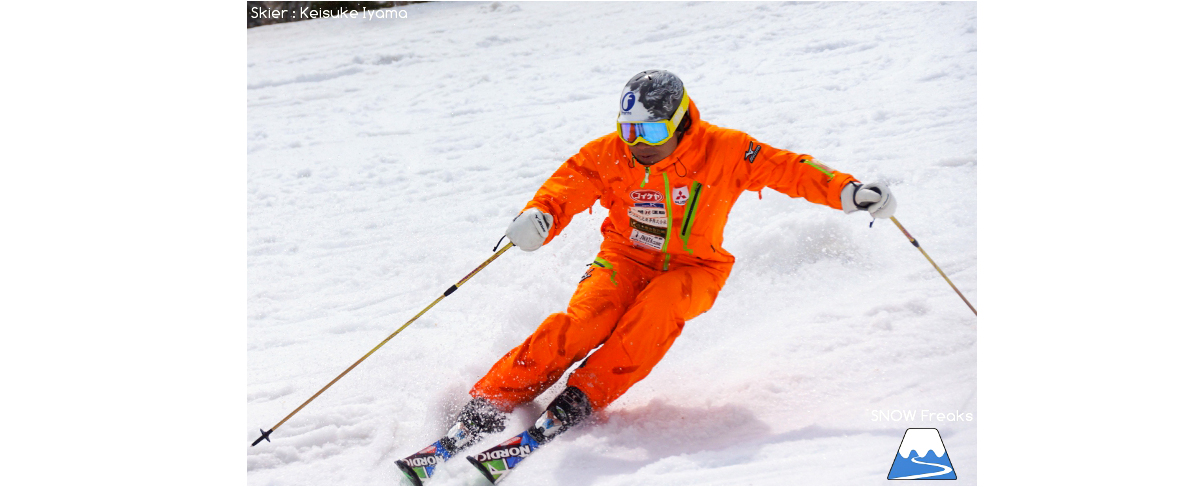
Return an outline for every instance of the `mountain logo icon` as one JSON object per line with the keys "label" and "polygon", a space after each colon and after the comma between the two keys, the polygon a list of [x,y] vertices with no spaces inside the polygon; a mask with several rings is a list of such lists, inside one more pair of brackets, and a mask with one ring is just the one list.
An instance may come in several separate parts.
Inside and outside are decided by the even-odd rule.
{"label": "mountain logo icon", "polygon": [[957,477],[939,432],[936,428],[908,428],[905,433],[888,475],[888,480],[955,480]]}

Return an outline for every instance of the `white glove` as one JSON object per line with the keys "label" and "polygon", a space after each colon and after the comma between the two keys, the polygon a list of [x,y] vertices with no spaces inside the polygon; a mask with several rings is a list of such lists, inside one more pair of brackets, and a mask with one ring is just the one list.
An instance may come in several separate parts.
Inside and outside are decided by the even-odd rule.
{"label": "white glove", "polygon": [[842,189],[841,200],[844,211],[848,214],[860,210],[867,210],[875,219],[887,219],[894,215],[897,204],[895,199],[886,185],[882,183],[871,183],[864,185],[854,182],[850,182]]}
{"label": "white glove", "polygon": [[539,248],[544,244],[549,233],[553,226],[553,220],[552,216],[534,208],[530,208],[517,216],[508,227],[506,234],[510,241],[524,251],[533,251]]}

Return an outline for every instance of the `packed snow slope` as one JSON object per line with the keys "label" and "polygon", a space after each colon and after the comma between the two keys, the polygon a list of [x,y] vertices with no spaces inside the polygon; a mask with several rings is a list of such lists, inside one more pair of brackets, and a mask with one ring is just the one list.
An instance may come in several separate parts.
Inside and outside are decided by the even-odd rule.
{"label": "packed snow slope", "polygon": [[[405,19],[324,19],[250,29],[247,34],[248,190],[247,445],[492,254],[508,223],[554,170],[585,143],[613,130],[622,85],[639,70],[665,68],[680,76],[710,123],[746,131],[766,144],[808,154],[861,180],[888,182],[899,201],[897,216],[975,305],[976,301],[976,12],[974,3],[671,3],[465,3],[408,5]],[[506,481],[511,484],[883,484],[907,427],[938,427],[961,484],[976,483],[976,317],[894,225],[793,199],[768,189],[743,195],[731,213],[724,243],[739,261],[712,311],[692,320],[652,374],[591,421],[567,433],[523,463]],[[581,213],[558,239],[534,253],[511,250],[394,339],[247,454],[248,484],[398,484],[402,474],[392,463],[443,435],[471,385],[498,359],[565,304],[600,245],[599,227],[607,212],[597,203],[592,214]],[[561,384],[514,413],[507,432],[491,436],[468,453],[479,451],[523,429],[561,388]],[[458,458],[442,467],[432,484],[457,485],[483,482],[464,459]],[[972,413],[972,421],[925,418],[922,413]],[[916,412],[913,419],[878,414],[882,411]]]}

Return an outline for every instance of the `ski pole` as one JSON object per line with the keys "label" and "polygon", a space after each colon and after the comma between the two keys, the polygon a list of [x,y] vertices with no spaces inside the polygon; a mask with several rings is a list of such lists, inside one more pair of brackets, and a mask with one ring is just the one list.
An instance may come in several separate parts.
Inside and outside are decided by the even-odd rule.
{"label": "ski pole", "polygon": [[912,236],[900,223],[893,215],[890,219],[904,234],[910,241],[925,257],[941,275],[973,312],[977,317],[977,312],[975,308],[950,280],[949,278],[931,258]]}
{"label": "ski pole", "polygon": [[444,298],[451,294],[468,281],[472,277],[514,245],[510,242],[455,284],[448,289],[428,306],[386,338],[362,357],[323,387],[316,393],[267,431],[260,430],[261,436],[250,445],[255,446],[264,439],[270,442],[269,435],[312,401],[371,355]]}

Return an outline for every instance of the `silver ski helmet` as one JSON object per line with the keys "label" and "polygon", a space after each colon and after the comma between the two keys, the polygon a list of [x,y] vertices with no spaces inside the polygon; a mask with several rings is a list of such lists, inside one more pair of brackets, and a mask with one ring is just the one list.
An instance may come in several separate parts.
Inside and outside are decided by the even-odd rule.
{"label": "silver ski helmet", "polygon": [[627,82],[622,91],[617,122],[618,131],[625,142],[631,145],[640,141],[655,145],[663,144],[680,127],[687,112],[690,102],[682,81],[674,74],[664,70],[648,70],[637,74]]}

